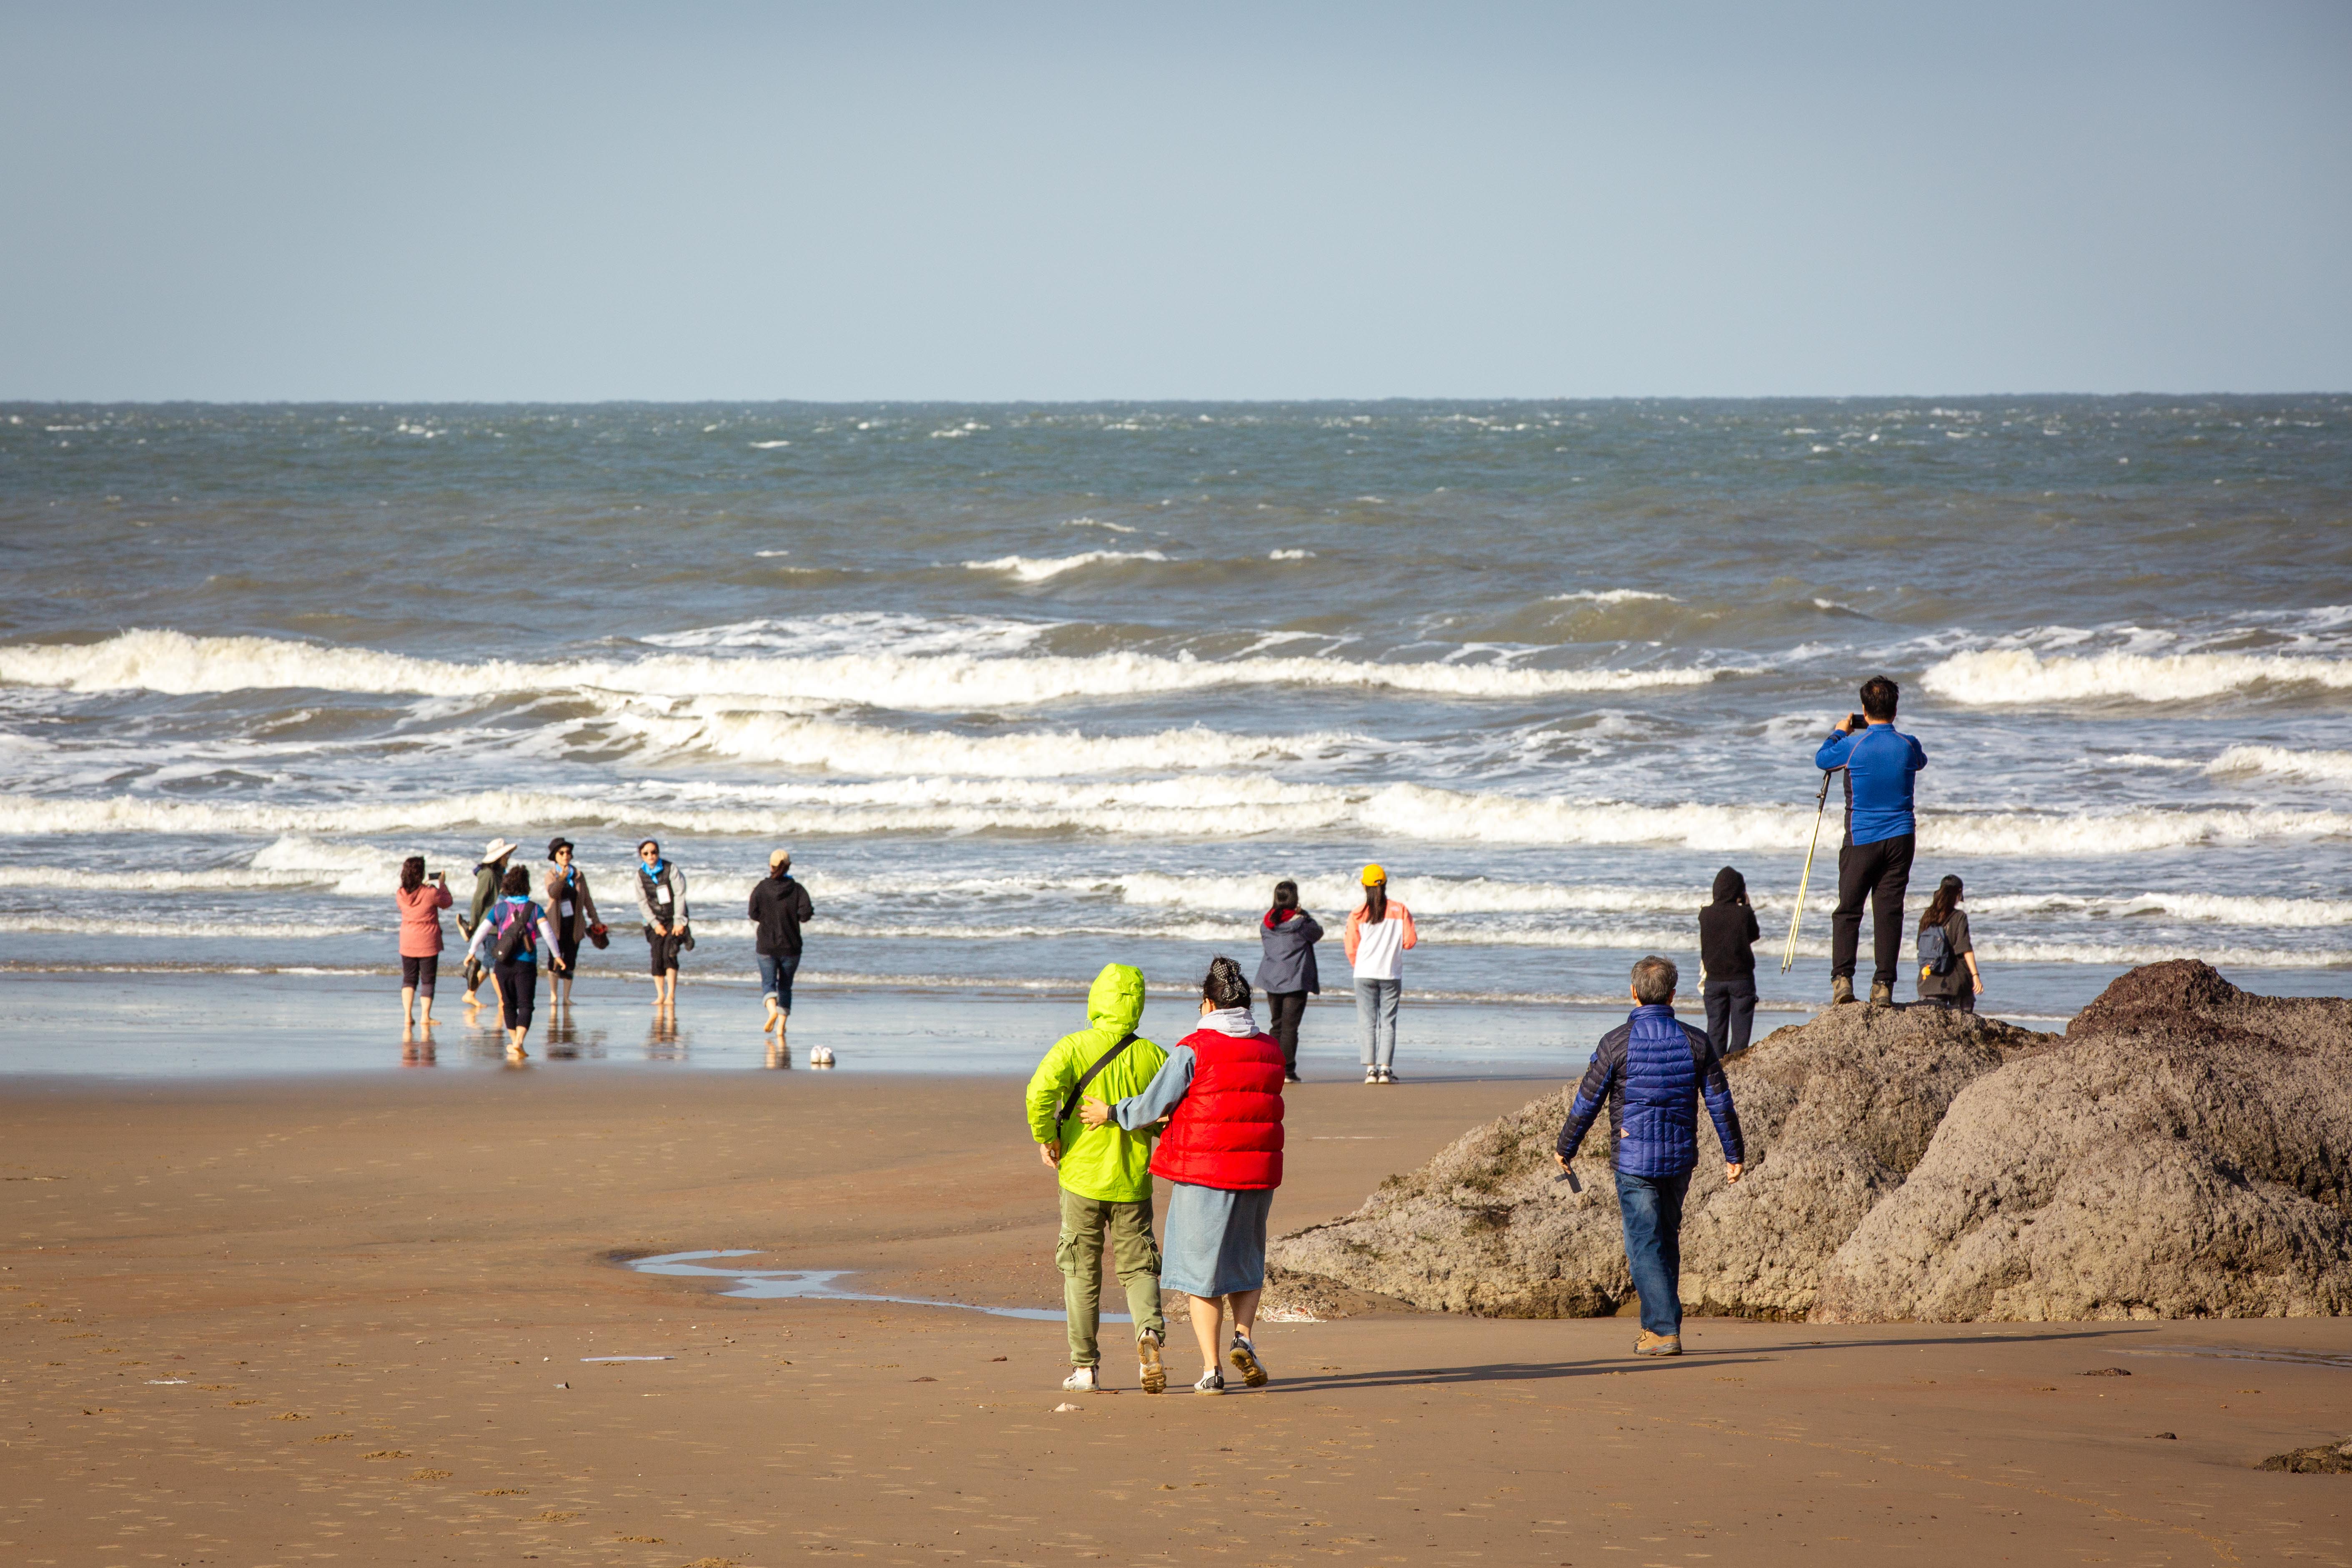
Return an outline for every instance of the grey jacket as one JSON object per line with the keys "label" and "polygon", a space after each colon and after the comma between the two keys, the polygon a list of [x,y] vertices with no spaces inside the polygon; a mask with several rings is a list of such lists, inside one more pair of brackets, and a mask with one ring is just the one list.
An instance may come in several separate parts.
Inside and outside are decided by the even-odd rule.
{"label": "grey jacket", "polygon": [[1266,992],[1304,992],[1320,994],[1319,975],[1314,948],[1325,933],[1312,916],[1300,910],[1274,926],[1260,919],[1263,958],[1255,983]]}
{"label": "grey jacket", "polygon": [[642,864],[633,875],[643,921],[648,926],[657,924],[673,927],[688,922],[687,880],[681,868],[674,862],[665,860],[664,880],[672,893],[672,904],[657,913],[656,900],[648,893],[648,879]]}

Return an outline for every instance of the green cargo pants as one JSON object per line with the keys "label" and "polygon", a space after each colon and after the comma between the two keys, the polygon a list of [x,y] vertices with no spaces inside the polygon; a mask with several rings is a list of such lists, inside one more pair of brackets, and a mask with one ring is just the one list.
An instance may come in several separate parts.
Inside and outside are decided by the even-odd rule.
{"label": "green cargo pants", "polygon": [[1160,1253],[1152,1234],[1151,1201],[1115,1202],[1087,1198],[1061,1188],[1061,1225],[1055,1259],[1065,1276],[1067,1330],[1073,1366],[1096,1366],[1100,1361],[1097,1342],[1104,1231],[1109,1232],[1115,1270],[1126,1292],[1138,1335],[1147,1331],[1165,1334],[1160,1301]]}

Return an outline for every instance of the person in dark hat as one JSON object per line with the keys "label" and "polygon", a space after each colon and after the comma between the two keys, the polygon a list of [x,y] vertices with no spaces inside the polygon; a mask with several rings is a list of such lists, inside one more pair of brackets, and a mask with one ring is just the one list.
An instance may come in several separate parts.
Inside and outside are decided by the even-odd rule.
{"label": "person in dark hat", "polygon": [[603,929],[585,874],[573,861],[574,847],[570,839],[559,837],[550,840],[546,857],[551,868],[544,876],[545,908],[553,930],[561,966],[552,971],[551,1001],[555,1009],[568,1009],[582,940]]}

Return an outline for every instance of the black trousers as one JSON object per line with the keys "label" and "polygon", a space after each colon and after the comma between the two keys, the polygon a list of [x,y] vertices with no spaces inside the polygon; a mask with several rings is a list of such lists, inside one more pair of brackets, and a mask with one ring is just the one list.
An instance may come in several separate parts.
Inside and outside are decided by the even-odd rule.
{"label": "black trousers", "polygon": [[518,962],[498,963],[495,967],[500,993],[503,1023],[507,1028],[528,1028],[532,1022],[538,973],[535,958],[524,952]]}
{"label": "black trousers", "polygon": [[1905,899],[1916,846],[1916,835],[1906,835],[1863,845],[1843,847],[1839,858],[1839,900],[1832,920],[1832,976],[1852,977],[1855,973],[1863,904],[1866,898],[1872,905],[1874,943],[1874,984],[1894,984],[1901,958]]}
{"label": "black trousers", "polygon": [[1269,1031],[1283,1050],[1287,1070],[1295,1075],[1297,1068],[1298,1029],[1308,997],[1308,992],[1266,992],[1269,1017]]}
{"label": "black trousers", "polygon": [[1749,1042],[1758,996],[1753,973],[1706,979],[1703,993],[1709,1036],[1719,1059],[1744,1050]]}

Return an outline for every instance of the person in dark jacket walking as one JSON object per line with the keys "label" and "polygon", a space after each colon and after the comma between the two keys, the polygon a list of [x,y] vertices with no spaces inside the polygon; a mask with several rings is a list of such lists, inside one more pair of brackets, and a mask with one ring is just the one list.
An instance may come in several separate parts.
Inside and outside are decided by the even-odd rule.
{"label": "person in dark jacket walking", "polygon": [[776,1034],[782,1044],[791,1011],[793,981],[803,952],[802,924],[813,918],[813,906],[805,888],[791,876],[791,851],[785,847],[772,851],[769,876],[755,885],[749,898],[749,917],[756,925],[755,952],[762,981],[767,1015],[762,1032]]}
{"label": "person in dark jacket walking", "polygon": [[1308,995],[1320,993],[1319,976],[1314,947],[1325,934],[1318,923],[1299,906],[1297,882],[1286,879],[1276,883],[1272,906],[1262,920],[1262,961],[1255,982],[1266,994],[1269,1032],[1281,1047],[1285,1055],[1286,1082],[1301,1082],[1297,1068],[1297,1034]]}
{"label": "person in dark jacket walking", "polygon": [[1727,866],[1716,874],[1711,900],[1699,913],[1704,1001],[1709,1036],[1718,1057],[1726,1058],[1745,1049],[1748,1044],[1757,999],[1752,943],[1759,937],[1759,926],[1748,896],[1743,875]]}
{"label": "person in dark jacket walking", "polygon": [[1916,847],[1913,780],[1927,760],[1916,740],[1894,729],[1899,698],[1898,685],[1883,674],[1864,681],[1859,693],[1865,726],[1857,731],[1849,714],[1817,749],[1816,766],[1825,771],[1845,769],[1845,841],[1839,855],[1839,900],[1832,917],[1832,966],[1833,1003],[1852,1003],[1863,905],[1867,899],[1874,916],[1874,969],[1868,999],[1874,1005],[1890,1004],[1902,946],[1905,897]]}
{"label": "person in dark jacket walking", "polygon": [[1556,1142],[1556,1161],[1565,1172],[1604,1105],[1609,1112],[1617,1189],[1629,1267],[1640,1301],[1642,1330],[1633,1347],[1639,1355],[1680,1355],[1679,1234],[1683,1206],[1696,1158],[1696,1102],[1703,1095],[1723,1151],[1727,1182],[1737,1184],[1744,1165],[1744,1140],[1720,1059],[1706,1034],[1677,1021],[1672,1005],[1679,974],[1670,960],[1649,954],[1632,966],[1632,996],[1636,1005],[1627,1023],[1601,1037]]}

